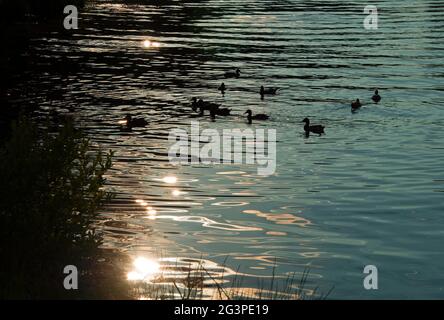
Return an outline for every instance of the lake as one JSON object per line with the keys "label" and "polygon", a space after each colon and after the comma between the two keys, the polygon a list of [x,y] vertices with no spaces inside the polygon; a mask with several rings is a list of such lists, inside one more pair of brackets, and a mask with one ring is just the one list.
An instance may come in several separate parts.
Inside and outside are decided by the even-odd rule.
{"label": "lake", "polygon": [[[141,2],[143,1],[91,1],[80,14],[78,30],[56,32],[32,40],[28,55],[33,64],[25,70],[21,88],[27,88],[27,100],[39,104],[42,114],[52,109],[72,113],[98,146],[115,151],[114,167],[107,176],[107,184],[117,195],[104,212],[98,226],[105,236],[103,247],[117,249],[140,262],[135,268],[145,269],[148,282],[163,268],[176,277],[183,277],[187,266],[202,263],[212,278],[230,282],[236,272],[242,279],[240,286],[255,296],[254,290],[268,285],[273,277],[284,280],[294,273],[297,279],[309,270],[305,288],[309,294],[317,287],[334,299],[426,299],[442,299],[444,295],[444,258],[442,247],[444,236],[444,41],[444,3],[440,1],[378,1],[379,29],[370,31],[363,27],[365,1],[231,0]],[[193,95],[233,109],[231,117],[198,118],[201,129],[276,129],[276,172],[268,176],[257,175],[257,166],[248,164],[174,165],[168,161],[169,134],[174,128],[188,129],[195,114],[188,105]],[[147,119],[149,125],[122,133],[117,124],[127,113]],[[305,137],[301,121],[306,117],[325,126],[326,135]],[[378,269],[378,290],[364,290],[365,265],[375,265]],[[248,125],[243,114],[247,110],[270,115],[270,120]],[[261,99],[258,93],[261,85],[281,87],[277,95]],[[350,103],[358,97],[365,105],[357,112],[351,113]],[[239,79],[223,79],[224,72],[241,69]],[[376,87],[383,98],[379,104],[373,104],[371,98]],[[229,88],[223,97],[217,89],[222,81]],[[205,295],[211,297],[211,280],[207,278]],[[128,272],[137,279],[138,271]]]}

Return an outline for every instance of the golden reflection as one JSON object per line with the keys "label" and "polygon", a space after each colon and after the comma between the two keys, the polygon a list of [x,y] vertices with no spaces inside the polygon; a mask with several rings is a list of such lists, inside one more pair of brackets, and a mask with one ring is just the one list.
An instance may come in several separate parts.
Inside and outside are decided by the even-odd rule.
{"label": "golden reflection", "polygon": [[144,257],[138,257],[133,261],[134,270],[129,272],[127,275],[127,279],[130,281],[135,281],[148,280],[153,278],[160,270],[160,264],[154,260],[148,259]]}
{"label": "golden reflection", "polygon": [[173,176],[167,176],[165,177],[161,180],[165,183],[169,184],[173,184],[177,183],[177,177]]}
{"label": "golden reflection", "polygon": [[142,44],[144,48],[156,48],[160,47],[160,43],[158,42],[153,41],[146,39],[147,40],[143,40]]}
{"label": "golden reflection", "polygon": [[140,204],[140,205],[145,207],[149,205],[148,204],[146,201],[139,199],[137,199],[136,201],[135,199],[136,203]]}
{"label": "golden reflection", "polygon": [[263,212],[256,210],[244,210],[243,213],[252,214],[256,215],[256,216],[264,218],[269,221],[275,222],[277,224],[293,224],[297,225],[301,227],[307,227],[305,226],[312,224],[310,223],[312,222],[307,219],[293,215],[294,214],[284,213],[269,213]]}
{"label": "golden reflection", "polygon": [[177,197],[185,193],[183,192],[180,191],[180,190],[174,189],[176,190],[172,190],[171,194],[175,197]]}
{"label": "golden reflection", "polygon": [[277,236],[285,236],[288,234],[285,232],[269,231],[265,233],[268,235]]}
{"label": "golden reflection", "polygon": [[147,212],[148,218],[154,220],[156,218],[157,210],[156,210],[151,207],[147,207]]}

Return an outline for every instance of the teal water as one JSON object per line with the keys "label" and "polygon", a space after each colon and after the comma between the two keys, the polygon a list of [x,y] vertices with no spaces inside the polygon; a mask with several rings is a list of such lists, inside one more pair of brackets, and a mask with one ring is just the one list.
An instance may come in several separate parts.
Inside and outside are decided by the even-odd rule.
{"label": "teal water", "polygon": [[[323,293],[334,287],[330,299],[443,298],[444,178],[442,167],[444,155],[444,42],[444,1],[379,1],[379,30],[363,29],[365,1],[239,1],[167,1],[159,5],[134,1],[130,4],[107,0],[91,2],[80,16],[79,27],[72,35],[55,33],[32,41],[29,56],[34,63],[28,74],[36,75],[22,85],[30,90],[28,99],[38,102],[44,112],[54,108],[62,112],[70,112],[102,147],[116,151],[115,165],[108,177],[108,184],[118,196],[105,211],[99,227],[105,234],[104,247],[118,249],[136,258],[143,257],[169,268],[204,259],[206,267],[217,278],[225,263],[226,280],[230,280],[230,271],[239,269],[244,278],[242,287],[258,288],[258,279],[268,283],[275,267],[276,276],[284,278],[295,271],[298,276],[307,268],[311,270],[306,287],[311,290],[318,285]],[[193,95],[233,108],[233,116],[211,122],[209,118],[199,118],[201,128],[248,128],[241,115],[247,108],[272,116],[268,122],[254,123],[251,128],[277,129],[277,168],[274,176],[258,176],[254,165],[173,166],[168,161],[168,132],[174,128],[188,128],[192,113],[187,104]],[[148,120],[149,126],[121,134],[117,124],[128,112]],[[370,291],[363,289],[364,265],[379,267],[379,289]],[[326,135],[305,137],[301,120],[306,117],[326,126]],[[278,95],[261,100],[257,93],[261,84],[283,88]],[[242,73],[240,79],[222,80],[224,72],[239,67]],[[359,98],[366,104],[357,113],[350,113],[350,101]],[[375,106],[370,99],[375,87],[380,89],[383,101]],[[216,89],[223,80],[229,89],[223,98]],[[143,40],[153,41],[160,46],[143,47]],[[180,277],[182,268],[177,267],[175,276]],[[66,71],[53,71],[54,64]]]}

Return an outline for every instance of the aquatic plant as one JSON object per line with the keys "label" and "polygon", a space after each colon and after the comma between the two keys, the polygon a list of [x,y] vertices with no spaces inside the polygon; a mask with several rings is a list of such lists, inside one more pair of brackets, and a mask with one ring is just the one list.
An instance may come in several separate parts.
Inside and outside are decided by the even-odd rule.
{"label": "aquatic plant", "polygon": [[101,235],[94,230],[93,225],[98,216],[98,210],[113,196],[104,189],[104,174],[111,166],[111,153],[104,154],[101,150],[94,150],[89,140],[69,121],[57,127],[55,132],[40,128],[32,121],[26,118],[21,118],[13,123],[10,135],[0,148],[0,252],[1,269],[0,276],[0,298],[59,298],[80,296],[87,293],[80,291],[71,293],[63,288],[63,267],[74,263],[86,276],[99,255],[98,248],[101,243]]}

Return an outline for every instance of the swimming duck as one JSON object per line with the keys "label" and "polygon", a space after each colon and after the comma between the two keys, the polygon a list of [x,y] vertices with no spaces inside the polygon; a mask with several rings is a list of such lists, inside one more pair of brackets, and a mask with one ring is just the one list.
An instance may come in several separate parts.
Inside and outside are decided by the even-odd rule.
{"label": "swimming duck", "polygon": [[239,78],[240,76],[240,69],[238,68],[234,71],[229,71],[224,74],[225,78]]}
{"label": "swimming duck", "polygon": [[226,116],[230,115],[231,111],[231,109],[227,108],[219,108],[215,110],[216,115],[222,116]]}
{"label": "swimming duck", "polygon": [[194,96],[192,99],[192,110],[196,112],[199,108],[200,112],[207,110],[211,111],[213,109],[218,109],[220,105],[215,103],[204,101],[201,99],[197,100],[196,96],[195,98]]}
{"label": "swimming duck", "polygon": [[248,123],[251,124],[252,122],[252,120],[265,120],[269,119],[269,116],[265,114],[257,114],[253,116],[252,113],[253,112],[249,109],[243,114],[247,114]]}
{"label": "swimming duck", "polygon": [[357,109],[361,107],[362,106],[359,99],[357,99],[357,100],[351,103],[351,105],[352,109]]}
{"label": "swimming duck", "polygon": [[378,90],[376,89],[373,96],[372,95],[372,99],[375,103],[379,103],[381,100],[381,96],[379,94]]}
{"label": "swimming duck", "polygon": [[210,109],[210,117],[213,122],[215,121],[216,117],[216,110],[218,109]]}
{"label": "swimming duck", "polygon": [[224,83],[223,83],[219,86],[218,90],[223,94],[225,93],[226,89],[226,87]]}
{"label": "swimming duck", "polygon": [[126,128],[130,130],[135,127],[145,127],[148,123],[145,119],[141,118],[131,118],[133,117],[129,114],[127,114],[124,120],[126,121],[126,124],[120,129],[122,129]]}
{"label": "swimming duck", "polygon": [[279,89],[279,88],[272,87],[268,88],[264,88],[264,86],[261,86],[260,90],[260,94],[261,96],[268,95],[275,95]]}
{"label": "swimming duck", "polygon": [[321,135],[321,134],[325,133],[324,131],[325,127],[321,125],[311,125],[310,127],[310,120],[307,118],[303,118],[305,119],[301,121],[304,122],[305,122],[304,129],[304,130],[307,136],[311,132]]}

